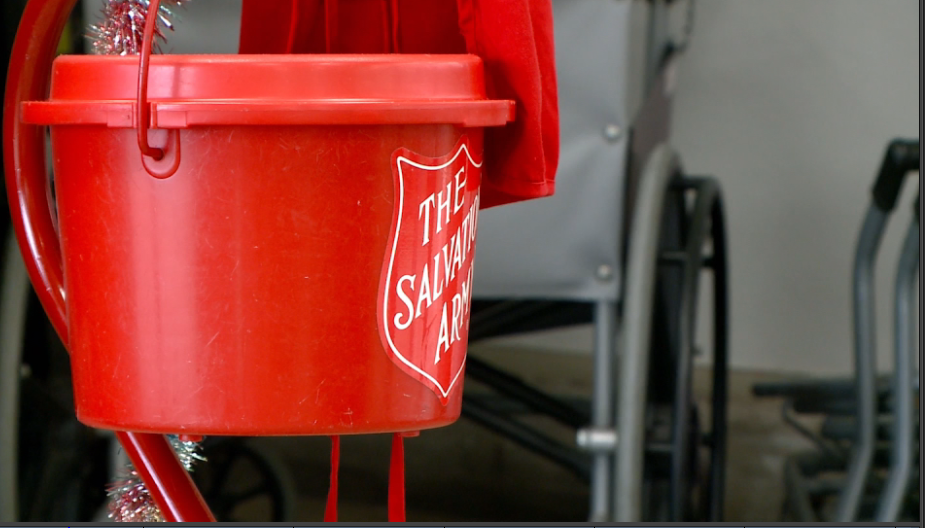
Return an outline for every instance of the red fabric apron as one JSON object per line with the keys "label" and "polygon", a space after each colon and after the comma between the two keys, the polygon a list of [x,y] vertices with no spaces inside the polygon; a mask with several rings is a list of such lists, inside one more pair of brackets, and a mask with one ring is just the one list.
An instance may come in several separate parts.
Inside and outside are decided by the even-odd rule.
{"label": "red fabric apron", "polygon": [[486,129],[485,147],[486,171],[481,198],[482,208],[552,195],[559,152],[559,127],[551,0],[244,0],[239,53],[251,54],[274,53],[470,53],[480,56],[485,62],[487,90],[489,98],[516,100],[516,121],[504,127]]}

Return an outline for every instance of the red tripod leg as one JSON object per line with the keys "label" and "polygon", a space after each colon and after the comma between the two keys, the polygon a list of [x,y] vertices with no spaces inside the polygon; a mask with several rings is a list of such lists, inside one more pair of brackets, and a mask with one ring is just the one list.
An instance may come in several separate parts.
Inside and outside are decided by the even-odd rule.
{"label": "red tripod leg", "polygon": [[215,519],[190,476],[184,468],[166,438],[162,435],[125,432],[117,432],[118,438],[155,502],[168,522],[214,522]]}

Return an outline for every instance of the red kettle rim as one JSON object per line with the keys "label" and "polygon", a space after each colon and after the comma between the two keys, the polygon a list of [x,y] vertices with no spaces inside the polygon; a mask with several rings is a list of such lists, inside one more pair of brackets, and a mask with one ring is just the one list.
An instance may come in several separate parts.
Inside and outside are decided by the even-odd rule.
{"label": "red kettle rim", "polygon": [[[445,123],[467,126],[501,126],[514,119],[514,102],[486,99],[481,59],[473,55],[383,55],[166,55],[151,57],[148,97],[151,105],[151,127],[184,128],[191,126],[216,125],[426,124]],[[131,127],[137,125],[137,57],[89,56],[62,56],[54,61],[50,100],[24,102],[22,116],[25,123],[44,125],[105,125],[113,127]]]}

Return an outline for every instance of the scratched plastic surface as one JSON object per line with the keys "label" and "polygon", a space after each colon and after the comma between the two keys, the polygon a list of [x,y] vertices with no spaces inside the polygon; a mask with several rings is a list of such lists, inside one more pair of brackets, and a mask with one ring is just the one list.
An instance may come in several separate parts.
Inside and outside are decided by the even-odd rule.
{"label": "scratched plastic surface", "polygon": [[[167,120],[179,130],[180,160],[178,171],[164,180],[150,176],[143,167],[134,129],[119,111],[134,100],[133,71],[114,58],[82,58],[68,66],[66,60],[55,66],[51,103],[26,104],[24,115],[33,124],[51,124],[52,146],[77,413],[82,422],[98,427],[146,432],[238,435],[343,434],[418,430],[445,425],[459,418],[462,387],[443,404],[434,392],[396,367],[383,349],[377,324],[377,297],[396,199],[390,163],[395,150],[405,148],[435,158],[450,152],[465,133],[471,150],[482,156],[482,130],[472,125],[504,124],[508,110],[485,106],[480,64],[468,57],[408,58],[412,67],[393,57],[372,67],[378,72],[369,79],[367,58],[312,77],[310,65],[289,76],[302,82],[285,82],[292,61],[248,65],[243,57],[229,58],[225,74],[218,56],[205,61],[208,77],[184,58],[159,57],[152,66],[150,98],[164,107],[151,118]],[[407,124],[387,108],[380,116],[368,108],[331,110],[335,81],[351,87],[353,101],[385,101],[407,110]],[[250,83],[230,98],[229,78]],[[433,122],[434,100],[445,101],[437,110],[448,122]],[[249,117],[247,107],[258,113],[275,100],[276,110]],[[194,126],[176,117],[182,114],[199,120]],[[320,111],[332,124],[319,124]],[[167,106],[194,101],[204,105]],[[359,89],[354,79],[366,75]],[[163,142],[162,130],[151,136]]]}

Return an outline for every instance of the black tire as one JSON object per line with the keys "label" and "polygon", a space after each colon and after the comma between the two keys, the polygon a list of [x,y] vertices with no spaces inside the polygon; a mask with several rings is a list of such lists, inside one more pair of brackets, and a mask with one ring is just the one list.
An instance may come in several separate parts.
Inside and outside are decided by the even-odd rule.
{"label": "black tire", "polygon": [[[722,211],[718,196],[710,212],[710,226],[715,254],[711,264],[715,282],[713,314],[715,350],[714,393],[711,412],[715,417],[707,435],[703,433],[700,413],[693,392],[693,336],[682,336],[682,318],[699,315],[685,312],[696,309],[696,301],[686,306],[683,292],[686,286],[683,263],[674,258],[659,262],[653,307],[647,399],[646,441],[643,520],[649,522],[715,522],[721,520],[723,481],[722,473],[725,469],[726,364],[725,243]],[[687,248],[694,210],[686,197],[692,185],[679,176],[666,195],[659,245],[661,255],[682,255]],[[699,281],[702,273],[692,279]],[[688,347],[683,340],[691,340]]]}
{"label": "black tire", "polygon": [[[194,468],[192,476],[219,522],[285,522],[293,519],[295,506],[295,489],[287,468],[267,450],[260,447],[257,443],[240,438],[224,437],[209,437],[203,443],[203,453],[207,460]],[[243,479],[248,480],[242,484]]]}

